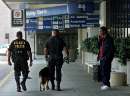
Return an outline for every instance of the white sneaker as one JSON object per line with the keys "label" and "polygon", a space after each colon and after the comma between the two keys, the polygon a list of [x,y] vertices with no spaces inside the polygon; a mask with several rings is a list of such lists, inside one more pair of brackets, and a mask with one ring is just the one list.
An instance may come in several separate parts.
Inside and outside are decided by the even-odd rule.
{"label": "white sneaker", "polygon": [[101,85],[101,90],[106,90],[110,88],[111,87],[106,86],[108,85],[103,85],[102,87]]}

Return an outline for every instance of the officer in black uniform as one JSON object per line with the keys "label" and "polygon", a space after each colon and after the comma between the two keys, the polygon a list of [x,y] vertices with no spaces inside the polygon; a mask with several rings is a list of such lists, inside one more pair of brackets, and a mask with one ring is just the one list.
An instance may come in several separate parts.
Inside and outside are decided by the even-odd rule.
{"label": "officer in black uniform", "polygon": [[[11,65],[12,65],[10,58],[11,58],[14,64],[14,70],[15,78],[17,86],[17,91],[20,92],[21,92],[21,87],[22,85],[22,89],[25,91],[27,90],[26,85],[26,80],[28,77],[29,69],[27,61],[28,61],[30,57],[30,66],[32,66],[32,56],[31,49],[29,44],[26,40],[22,39],[22,32],[20,31],[18,32],[17,33],[17,39],[11,42],[11,43],[8,50],[8,64]],[[23,79],[21,83],[20,84],[20,79],[21,73],[22,71]]]}
{"label": "officer in black uniform", "polygon": [[[54,29],[52,32],[52,35],[46,43],[45,46],[44,50],[45,58],[48,59],[48,65],[50,72],[50,79],[52,86],[52,90],[55,90],[55,82],[54,84],[55,76],[55,68],[56,70],[56,75],[57,87],[57,91],[61,91],[60,87],[61,79],[61,70],[63,63],[63,55],[62,53],[63,49],[66,53],[66,54],[68,58],[69,53],[66,47],[66,45],[62,38],[59,36],[59,31],[58,29]],[[49,54],[49,58],[48,56]]]}

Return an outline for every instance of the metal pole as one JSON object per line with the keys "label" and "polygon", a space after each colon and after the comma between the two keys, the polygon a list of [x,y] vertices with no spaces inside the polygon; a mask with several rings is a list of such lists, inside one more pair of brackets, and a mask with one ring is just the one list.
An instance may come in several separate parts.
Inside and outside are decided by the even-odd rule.
{"label": "metal pole", "polygon": [[129,36],[128,31],[128,13],[129,15],[128,10],[128,2],[129,4],[128,0],[127,1],[127,39],[129,37],[128,34]]}
{"label": "metal pole", "polygon": [[26,32],[27,34],[26,27],[26,9],[24,9],[24,15],[25,13],[24,18],[24,23],[25,27],[24,25],[25,35],[25,40],[27,40],[27,36]]}
{"label": "metal pole", "polygon": [[34,59],[36,59],[36,49],[35,51],[36,47],[35,49],[36,45],[36,36],[35,38],[36,34],[36,31],[34,34]]}

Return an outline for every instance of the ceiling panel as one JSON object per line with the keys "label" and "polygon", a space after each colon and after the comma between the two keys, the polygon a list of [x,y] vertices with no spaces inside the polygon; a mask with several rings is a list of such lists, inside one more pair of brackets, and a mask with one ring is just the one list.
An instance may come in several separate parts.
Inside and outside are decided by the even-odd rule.
{"label": "ceiling panel", "polygon": [[18,2],[31,3],[48,3],[46,4],[50,3],[53,4],[57,3],[61,3],[74,2],[79,2],[92,1],[102,1],[100,0],[4,0],[2,1],[9,2]]}
{"label": "ceiling panel", "polygon": [[[46,5],[49,7],[50,6],[55,6],[55,4],[62,4],[74,2],[74,3],[78,2],[76,3],[80,2],[84,2],[89,1],[99,2],[101,0],[3,0],[7,6],[11,9],[20,9],[31,8],[33,8],[29,6],[32,5],[36,8],[39,8],[39,5],[37,4],[42,4],[40,5],[45,4],[46,4],[45,6],[46,6]],[[52,4],[51,5],[47,5],[47,4],[48,4]]]}
{"label": "ceiling panel", "polygon": [[53,4],[57,3],[61,3],[74,2],[80,2],[89,1],[93,1],[91,0],[4,0],[2,1],[9,2],[18,2],[31,3],[48,3],[46,4],[51,3],[52,4],[53,2]]}

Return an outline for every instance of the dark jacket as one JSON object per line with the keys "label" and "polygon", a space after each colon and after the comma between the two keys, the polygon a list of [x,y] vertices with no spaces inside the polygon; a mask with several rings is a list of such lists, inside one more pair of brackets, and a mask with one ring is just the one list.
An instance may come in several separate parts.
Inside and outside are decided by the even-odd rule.
{"label": "dark jacket", "polygon": [[63,54],[62,53],[63,49],[66,45],[63,39],[59,37],[55,37],[57,36],[53,37],[50,37],[48,41],[46,42],[45,47],[46,48],[48,49],[48,52],[50,56],[53,56],[62,57]]}
{"label": "dark jacket", "polygon": [[[99,50],[101,46],[103,47],[103,56],[101,57],[99,55],[100,54],[100,50],[98,54],[98,56],[100,60],[112,60],[114,58],[114,42],[112,37],[110,37],[110,35],[107,34],[106,38],[103,40],[103,43],[102,43],[102,40],[99,40],[98,45],[99,45]],[[103,45],[102,45],[103,44]]]}

